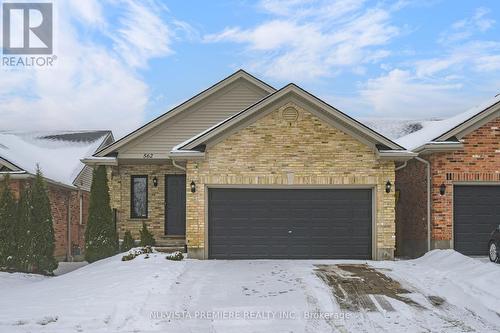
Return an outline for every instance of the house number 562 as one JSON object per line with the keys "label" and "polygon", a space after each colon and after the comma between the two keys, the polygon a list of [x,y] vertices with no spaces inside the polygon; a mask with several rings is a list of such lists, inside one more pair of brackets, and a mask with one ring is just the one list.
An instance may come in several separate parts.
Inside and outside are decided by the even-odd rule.
{"label": "house number 562", "polygon": [[152,159],[154,154],[152,153],[144,153],[143,158],[146,159]]}

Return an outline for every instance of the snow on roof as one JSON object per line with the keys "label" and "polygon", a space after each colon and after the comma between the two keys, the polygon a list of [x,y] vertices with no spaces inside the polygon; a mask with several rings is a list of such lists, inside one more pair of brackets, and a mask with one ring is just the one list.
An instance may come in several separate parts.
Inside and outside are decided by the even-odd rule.
{"label": "snow on roof", "polygon": [[385,118],[359,118],[358,120],[364,124],[372,129],[393,140],[397,139],[409,134],[416,132],[420,130],[429,124],[438,121],[434,119],[424,120],[416,120]]}
{"label": "snow on roof", "polygon": [[0,131],[0,158],[2,158],[31,174],[36,173],[36,166],[38,163],[45,178],[71,186],[78,175],[84,166],[80,159],[86,156],[91,155],[96,151],[110,132],[108,131],[70,131],[48,132],[26,132]]}
{"label": "snow on roof", "polygon": [[404,136],[396,140],[398,144],[410,150],[413,150],[422,146],[436,139],[466,121],[497,103],[500,102],[500,95],[498,95],[493,98],[464,112],[443,120],[425,124],[422,129],[413,133]]}

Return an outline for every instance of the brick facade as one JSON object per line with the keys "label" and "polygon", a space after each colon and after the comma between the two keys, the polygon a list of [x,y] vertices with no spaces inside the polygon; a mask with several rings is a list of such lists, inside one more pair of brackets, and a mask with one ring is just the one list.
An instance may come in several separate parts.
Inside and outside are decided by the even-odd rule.
{"label": "brick facade", "polygon": [[[431,163],[432,185],[432,238],[433,248],[447,248],[452,247],[453,226],[453,184],[458,182],[462,183],[473,182],[494,182],[500,184],[500,117],[484,125],[465,136],[461,140],[464,146],[463,150],[453,152],[432,154],[427,158]],[[442,197],[439,192],[439,187],[443,182],[446,186],[446,192]]]}
{"label": "brick facade", "polygon": [[[79,260],[83,258],[85,225],[87,221],[88,215],[89,193],[85,191],[72,190],[67,188],[51,184],[48,184],[48,193],[51,209],[55,238],[55,249],[54,254],[57,259],[61,261],[68,260],[71,256],[75,260]],[[19,199],[19,196],[24,187],[29,185],[30,181],[28,180],[11,179],[10,183],[10,187],[13,192],[16,199]],[[71,237],[71,247],[68,246],[68,214],[70,219]],[[80,194],[82,197],[82,211],[80,211]],[[80,223],[80,213],[82,218]]]}
{"label": "brick facade", "polygon": [[[299,119],[294,123],[290,124],[281,117],[281,111],[287,104],[207,149],[205,159],[201,161],[189,161],[187,165],[187,228],[186,233],[189,255],[193,257],[204,258],[206,225],[205,220],[206,186],[215,185],[271,185],[282,186],[291,185],[298,186],[302,185],[331,187],[354,186],[375,188],[374,200],[376,208],[374,233],[375,237],[375,247],[374,256],[378,259],[389,259],[393,257],[395,242],[395,202],[394,191],[385,194],[385,184],[388,180],[394,183],[394,162],[379,160],[372,149],[349,135],[329,125],[307,111],[299,108]],[[191,181],[195,181],[197,188],[196,193],[191,193],[188,186]]]}
{"label": "brick facade", "polygon": [[[110,191],[111,205],[111,209],[116,209],[117,215],[117,226],[119,233],[119,237],[122,238],[126,230],[130,230],[135,240],[139,239],[139,232],[142,227],[142,222],[145,222],[149,229],[154,235],[157,240],[169,232],[165,230],[165,176],[172,174],[185,174],[183,170],[173,166],[171,161],[156,161],[146,160],[141,164],[128,164],[122,163],[118,166],[107,168]],[[148,218],[131,218],[131,176],[136,175],[148,175]],[[153,177],[157,177],[158,183],[157,187],[153,186]]]}
{"label": "brick facade", "polygon": [[[453,185],[457,183],[491,183],[500,184],[500,118],[496,118],[461,138],[464,148],[458,151],[437,153],[421,156],[431,163],[431,248],[453,248]],[[404,224],[405,235],[397,235],[403,239],[415,237],[412,233],[419,228],[418,217],[411,217],[401,213],[406,210],[408,212],[416,208],[417,216],[421,216],[421,204],[412,205],[402,200],[398,208],[398,225]],[[416,187],[413,195],[421,196],[420,190],[422,182],[425,182],[425,173],[417,172],[414,177],[413,183]],[[408,170],[403,169],[397,172],[396,182],[402,189],[412,172]],[[441,184],[446,184],[445,194],[441,195],[439,191]],[[402,199],[406,193],[401,192]],[[423,200],[416,197],[415,200]],[[423,202],[426,202],[426,197]]]}

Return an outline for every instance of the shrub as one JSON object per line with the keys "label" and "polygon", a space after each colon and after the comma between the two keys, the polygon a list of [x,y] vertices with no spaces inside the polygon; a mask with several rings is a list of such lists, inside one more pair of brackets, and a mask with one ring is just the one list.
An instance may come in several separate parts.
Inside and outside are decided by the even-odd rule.
{"label": "shrub", "polygon": [[155,243],[155,239],[153,235],[148,229],[145,223],[143,222],[142,226],[142,230],[140,232],[141,241],[140,244],[142,246],[154,246],[156,242]]}
{"label": "shrub", "polygon": [[182,253],[178,251],[172,253],[167,255],[166,258],[168,260],[176,261],[180,261],[184,259],[184,257]]}
{"label": "shrub", "polygon": [[151,246],[146,246],[141,248],[136,248],[132,249],[122,257],[122,261],[129,261],[134,259],[138,256],[143,254],[147,255],[145,257],[145,259],[149,258],[149,254],[154,252]]}
{"label": "shrub", "polygon": [[17,205],[9,186],[10,179],[8,173],[5,177],[0,190],[0,268],[5,267],[3,268],[12,269],[13,267],[13,260],[16,250],[16,244],[14,232],[14,229],[16,225],[17,209]]}
{"label": "shrub", "polygon": [[94,169],[90,195],[89,214],[85,237],[85,259],[90,263],[113,255],[118,252],[118,238],[113,219],[112,211],[110,205],[109,189],[105,166],[100,166]]}
{"label": "shrub", "polygon": [[35,233],[30,222],[31,208],[31,200],[30,189],[27,187],[22,191],[20,195],[16,217],[16,224],[14,230],[14,238],[16,242],[15,255],[12,260],[15,271],[30,272],[31,268],[31,257],[33,240]]}
{"label": "shrub", "polygon": [[33,233],[31,245],[31,262],[34,272],[51,275],[58,266],[58,263],[54,257],[55,244],[55,240],[52,216],[50,203],[46,185],[41,172],[37,166],[37,171],[30,194],[31,194],[31,204],[30,219],[31,229]]}
{"label": "shrub", "polygon": [[135,247],[135,242],[130,231],[128,230],[127,230],[124,235],[123,241],[121,245],[121,252],[126,252]]}

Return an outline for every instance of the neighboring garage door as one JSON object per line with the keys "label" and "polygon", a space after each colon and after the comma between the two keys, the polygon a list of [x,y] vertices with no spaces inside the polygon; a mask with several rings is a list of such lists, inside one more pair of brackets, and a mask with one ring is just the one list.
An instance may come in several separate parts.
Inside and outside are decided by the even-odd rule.
{"label": "neighboring garage door", "polygon": [[487,255],[488,242],[490,234],[500,223],[500,186],[454,186],[454,249],[466,255]]}
{"label": "neighboring garage door", "polygon": [[371,259],[372,243],[372,191],[367,189],[220,189],[209,189],[208,205],[209,257],[213,259],[284,259],[288,258],[301,259]]}

